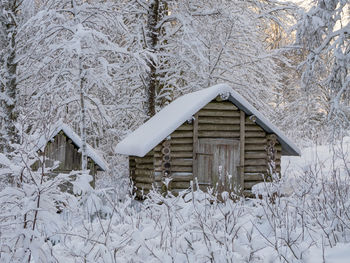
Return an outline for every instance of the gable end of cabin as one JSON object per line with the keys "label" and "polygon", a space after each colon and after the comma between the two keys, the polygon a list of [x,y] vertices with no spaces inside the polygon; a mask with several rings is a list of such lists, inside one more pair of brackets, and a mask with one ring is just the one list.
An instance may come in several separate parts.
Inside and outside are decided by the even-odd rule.
{"label": "gable end of cabin", "polygon": [[[206,171],[219,168],[230,171],[234,176],[234,184],[240,185],[240,193],[250,196],[252,186],[266,179],[271,172],[280,174],[281,146],[274,134],[268,134],[258,125],[254,121],[254,116],[248,116],[231,102],[226,100],[222,102],[219,97],[210,102],[196,113],[191,120],[185,122],[169,135],[168,139],[164,140],[143,157],[129,156],[130,177],[136,188],[136,193],[138,197],[148,193],[152,186],[160,190],[165,190],[161,180],[170,175],[172,179],[167,188],[174,193],[190,188],[190,181],[198,180],[199,187],[204,190],[209,186],[214,186],[219,180]],[[223,164],[229,160],[231,164]]]}

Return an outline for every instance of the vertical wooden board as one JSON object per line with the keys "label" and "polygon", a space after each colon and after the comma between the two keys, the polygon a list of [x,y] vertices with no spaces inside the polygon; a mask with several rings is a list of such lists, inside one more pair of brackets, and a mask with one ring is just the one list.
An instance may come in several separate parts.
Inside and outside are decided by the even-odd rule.
{"label": "vertical wooden board", "polygon": [[197,156],[197,169],[196,176],[198,179],[198,183],[200,184],[211,185],[212,181],[211,180],[212,169],[213,163],[212,165],[213,159],[213,154],[212,150],[208,144],[201,144],[199,143],[197,147],[198,147]]}
{"label": "vertical wooden board", "polygon": [[[234,151],[234,157],[233,155],[234,165],[236,165],[232,168],[235,173],[235,174],[232,175],[233,177],[232,183],[235,191],[239,189],[239,188],[242,189],[244,188],[244,175],[238,167],[240,166],[241,156],[242,152],[240,143],[238,143],[238,146],[233,149]],[[242,154],[244,155],[244,153]],[[244,156],[242,157],[244,158]]]}
{"label": "vertical wooden board", "polygon": [[135,171],[136,167],[135,158],[133,156],[129,156],[129,174],[132,179],[136,179],[134,178],[135,176]]}
{"label": "vertical wooden board", "polygon": [[198,120],[199,116],[197,112],[194,116],[193,125],[193,136],[192,153],[193,151],[192,160],[192,165],[193,181],[194,183],[194,178],[198,177],[198,162],[196,153],[198,149],[197,150],[198,144]]}
{"label": "vertical wooden board", "polygon": [[239,173],[239,177],[241,190],[243,193],[244,187],[244,175],[245,157],[245,112],[241,110],[240,113],[240,145],[239,168],[240,166]]}
{"label": "vertical wooden board", "polygon": [[66,142],[66,138],[63,134],[59,133],[57,136],[58,140],[58,156],[57,160],[60,161],[59,168],[60,170],[64,170],[65,162],[65,152]]}
{"label": "vertical wooden board", "polygon": [[68,140],[66,145],[66,149],[65,164],[65,169],[69,170],[73,170],[74,169],[73,156],[74,147],[71,141],[69,140]]}
{"label": "vertical wooden board", "polygon": [[78,151],[75,147],[73,153],[74,159],[73,157],[74,170],[80,170],[81,168],[81,153],[79,152]]}
{"label": "vertical wooden board", "polygon": [[229,182],[228,175],[231,175],[233,185],[240,185],[240,180],[238,180],[237,168],[239,165],[240,157],[240,152],[239,141],[235,140],[227,139],[198,139],[198,150],[197,154],[198,162],[198,179],[200,184],[206,184],[211,186],[215,186],[219,181],[220,171],[219,173],[219,168],[221,165],[221,170],[222,182],[225,186],[226,190],[229,190]]}
{"label": "vertical wooden board", "polygon": [[48,142],[45,148],[45,166],[48,167],[52,166],[53,162],[51,159],[52,159],[52,143],[50,142]]}
{"label": "vertical wooden board", "polygon": [[[154,170],[156,171],[157,170],[161,170],[162,156],[164,155],[162,153],[159,149],[160,144],[158,144],[153,150],[154,154],[153,161]],[[161,157],[155,157],[156,155]]]}

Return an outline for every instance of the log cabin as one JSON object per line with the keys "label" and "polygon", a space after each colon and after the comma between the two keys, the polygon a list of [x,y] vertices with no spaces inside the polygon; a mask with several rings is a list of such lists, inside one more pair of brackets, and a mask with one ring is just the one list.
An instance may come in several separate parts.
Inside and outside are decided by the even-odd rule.
{"label": "log cabin", "polygon": [[[82,140],[73,130],[70,126],[60,121],[58,121],[39,136],[36,147],[40,156],[45,156],[45,167],[52,167],[55,162],[59,161],[58,167],[53,172],[54,174],[63,173],[69,174],[72,171],[81,171],[82,155],[80,150],[82,146]],[[88,168],[90,173],[94,178],[90,185],[95,186],[95,177],[98,171],[107,171],[107,165],[104,159],[89,145],[87,145]],[[41,165],[37,161],[32,168],[37,169]]]}
{"label": "log cabin", "polygon": [[135,187],[136,195],[140,198],[149,192],[152,188],[164,190],[164,182],[167,177],[170,182],[167,186],[167,190],[171,190],[175,194],[190,187],[192,181],[200,188],[204,190],[210,187],[217,187],[222,190],[233,191],[247,196],[251,194],[251,190],[254,185],[265,180],[270,180],[273,174],[279,175],[281,171],[281,155],[300,156],[300,150],[275,126],[241,96],[228,85],[221,84],[205,89],[184,95],[171,103],[129,135],[117,145],[115,152],[129,156],[129,169],[130,177]]}

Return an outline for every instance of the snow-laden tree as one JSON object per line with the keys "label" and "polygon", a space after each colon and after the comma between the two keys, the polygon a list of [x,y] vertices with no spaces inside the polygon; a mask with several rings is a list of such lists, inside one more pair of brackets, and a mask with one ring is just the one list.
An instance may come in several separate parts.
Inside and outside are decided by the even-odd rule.
{"label": "snow-laden tree", "polygon": [[318,0],[313,2],[312,7],[308,11],[303,13],[297,25],[297,37],[296,42],[297,46],[305,56],[304,62],[299,65],[302,72],[302,84],[304,89],[309,91],[311,97],[316,96],[321,97],[320,100],[321,107],[317,109],[320,113],[325,112],[328,116],[328,121],[337,127],[341,126],[348,127],[350,114],[349,101],[350,77],[349,71],[350,59],[350,36],[349,9],[347,0]]}
{"label": "snow-laden tree", "polygon": [[128,31],[123,22],[122,17],[118,16],[118,7],[112,2],[91,3],[84,1],[46,1],[40,10],[28,23],[21,33],[21,54],[23,58],[20,73],[24,80],[21,84],[23,113],[37,125],[39,123],[43,124],[61,117],[74,126],[80,128],[80,132],[83,143],[82,150],[82,168],[86,169],[86,148],[87,134],[96,134],[95,130],[100,131],[100,135],[113,124],[107,105],[118,104],[118,90],[122,84],[126,85],[131,71],[138,67],[142,67],[142,59],[128,50]]}
{"label": "snow-laden tree", "polygon": [[[13,184],[0,189],[0,207],[1,211],[0,220],[0,262],[58,262],[52,251],[54,245],[61,242],[72,226],[72,218],[76,222],[92,215],[91,211],[96,211],[98,200],[94,195],[90,182],[93,176],[78,171],[67,174],[55,174],[53,170],[59,166],[57,162],[51,167],[46,167],[46,161],[45,151],[38,152],[38,141],[46,141],[50,136],[50,129],[43,130],[33,135],[29,136],[23,132],[26,125],[20,126],[20,134],[22,138],[22,143],[13,145],[13,150],[11,154],[11,160],[0,152],[0,177],[11,175]],[[63,192],[68,183],[73,186],[71,192]],[[70,216],[75,213],[74,217]]]}
{"label": "snow-laden tree", "polygon": [[274,21],[281,26],[284,13],[290,12],[295,6],[280,3],[276,1],[197,1],[183,0],[179,1],[163,0],[154,0],[152,1],[128,1],[131,12],[135,16],[133,29],[136,34],[135,39],[141,42],[141,47],[150,52],[151,56],[148,62],[149,70],[141,74],[141,81],[147,94],[146,110],[151,117],[156,111],[157,106],[163,106],[182,94],[222,82],[227,82],[246,97],[256,106],[260,108],[268,108],[267,103],[273,96],[280,83],[280,77],[276,60],[279,56],[278,52],[269,50],[270,42],[266,41],[269,35],[265,21]]}
{"label": "snow-laden tree", "polygon": [[18,82],[17,69],[18,64],[17,51],[17,34],[26,20],[31,14],[32,8],[30,8],[32,1],[20,0],[1,0],[0,3],[0,126],[0,149],[8,153],[11,149],[11,143],[15,143],[18,142],[18,138],[15,126],[18,114],[18,110],[16,109],[18,89],[17,86]]}

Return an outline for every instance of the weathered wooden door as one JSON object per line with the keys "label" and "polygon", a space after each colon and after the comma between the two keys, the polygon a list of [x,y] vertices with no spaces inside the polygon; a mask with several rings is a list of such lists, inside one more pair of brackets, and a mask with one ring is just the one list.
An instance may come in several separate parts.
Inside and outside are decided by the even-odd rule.
{"label": "weathered wooden door", "polygon": [[241,180],[237,169],[240,161],[240,145],[238,140],[228,139],[199,139],[196,152],[197,163],[196,166],[197,170],[196,174],[200,188],[204,190],[209,186],[218,186],[218,190],[233,191],[239,191]]}

